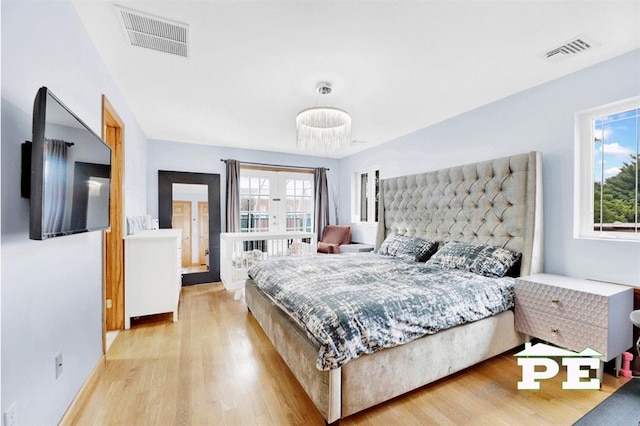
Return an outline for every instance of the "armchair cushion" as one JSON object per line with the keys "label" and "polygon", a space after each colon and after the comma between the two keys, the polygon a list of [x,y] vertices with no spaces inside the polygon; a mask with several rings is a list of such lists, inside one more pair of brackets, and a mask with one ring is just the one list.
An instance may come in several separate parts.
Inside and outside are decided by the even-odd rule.
{"label": "armchair cushion", "polygon": [[339,246],[343,244],[347,244],[351,243],[351,226],[343,225],[327,225],[323,232],[322,238],[318,243],[317,251],[321,253],[331,253],[335,254],[340,252]]}
{"label": "armchair cushion", "polygon": [[338,244],[331,243],[319,242],[317,248],[317,252],[320,253],[336,254],[340,252],[340,245]]}

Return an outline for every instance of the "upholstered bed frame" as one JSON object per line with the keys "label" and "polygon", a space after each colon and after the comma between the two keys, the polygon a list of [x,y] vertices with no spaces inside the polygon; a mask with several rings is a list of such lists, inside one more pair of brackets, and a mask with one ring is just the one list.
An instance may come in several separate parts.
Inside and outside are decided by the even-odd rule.
{"label": "upholstered bed frame", "polygon": [[[380,187],[379,220],[377,246],[391,232],[441,241],[460,241],[502,246],[523,253],[519,275],[542,272],[542,194],[540,153],[533,152],[448,169],[382,180]],[[317,349],[302,330],[255,286],[252,280],[247,280],[245,298],[249,309],[327,422],[333,422],[456,372],[515,347],[523,342],[523,336],[515,331],[512,310],[475,322],[459,326],[426,336],[406,344],[360,357],[335,370],[321,371],[316,368]]]}

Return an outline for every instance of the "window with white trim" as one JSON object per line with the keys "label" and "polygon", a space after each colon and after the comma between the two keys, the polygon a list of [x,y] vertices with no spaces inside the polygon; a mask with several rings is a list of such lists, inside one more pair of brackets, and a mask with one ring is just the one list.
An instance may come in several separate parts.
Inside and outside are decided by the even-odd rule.
{"label": "window with white trim", "polygon": [[314,198],[313,187],[313,176],[309,175],[302,177],[288,175],[283,177],[286,194],[286,222],[285,227],[287,231],[311,232],[313,228]]}
{"label": "window with white trim", "polygon": [[240,182],[240,232],[264,232],[269,231],[269,219],[271,207],[271,180],[269,176],[260,176],[260,174],[248,173],[246,174],[241,171]]}
{"label": "window with white trim", "polygon": [[379,170],[373,169],[364,171],[356,172],[355,179],[355,190],[356,198],[354,216],[354,222],[369,223],[378,223],[379,185]]}
{"label": "window with white trim", "polygon": [[632,99],[578,113],[576,117],[576,169],[579,175],[576,181],[576,223],[574,234],[578,237],[610,239],[619,239],[640,240],[640,174],[638,162],[640,151],[640,96]]}
{"label": "window with white trim", "polygon": [[286,172],[249,169],[241,168],[240,175],[240,232],[282,232],[293,231],[312,232],[314,225],[313,217],[314,213],[313,174],[306,172]]}

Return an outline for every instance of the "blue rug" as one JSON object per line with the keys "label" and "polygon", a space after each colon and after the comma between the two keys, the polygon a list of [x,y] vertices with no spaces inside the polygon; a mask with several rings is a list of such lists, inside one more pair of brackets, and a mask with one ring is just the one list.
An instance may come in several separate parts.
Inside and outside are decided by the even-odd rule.
{"label": "blue rug", "polygon": [[599,426],[603,425],[620,426],[640,426],[640,378],[634,378],[628,382],[577,421],[573,426]]}

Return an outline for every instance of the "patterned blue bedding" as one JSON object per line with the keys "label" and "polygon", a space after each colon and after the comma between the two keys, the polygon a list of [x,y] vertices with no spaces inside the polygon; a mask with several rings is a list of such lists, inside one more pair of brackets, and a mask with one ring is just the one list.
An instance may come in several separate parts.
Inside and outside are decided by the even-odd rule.
{"label": "patterned blue bedding", "polygon": [[512,308],[514,303],[514,278],[491,278],[460,270],[429,267],[423,263],[370,253],[354,253],[337,255],[290,256],[269,259],[249,268],[249,275],[263,292],[305,330],[310,338],[318,344],[319,350],[316,366],[321,370],[334,369],[361,355],[406,343],[427,334],[432,334],[444,329],[481,319]]}

